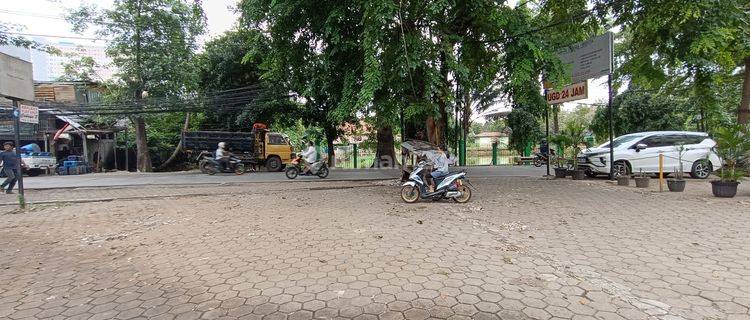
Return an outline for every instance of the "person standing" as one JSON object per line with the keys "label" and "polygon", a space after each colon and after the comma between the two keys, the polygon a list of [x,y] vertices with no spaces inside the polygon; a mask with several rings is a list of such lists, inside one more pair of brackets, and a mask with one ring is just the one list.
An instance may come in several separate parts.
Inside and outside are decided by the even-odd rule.
{"label": "person standing", "polygon": [[0,160],[3,164],[3,170],[6,175],[6,180],[1,184],[2,188],[6,194],[13,194],[12,189],[14,188],[20,174],[22,174],[19,170],[19,161],[21,161],[18,156],[11,142],[5,142],[3,146],[3,150],[0,154]]}

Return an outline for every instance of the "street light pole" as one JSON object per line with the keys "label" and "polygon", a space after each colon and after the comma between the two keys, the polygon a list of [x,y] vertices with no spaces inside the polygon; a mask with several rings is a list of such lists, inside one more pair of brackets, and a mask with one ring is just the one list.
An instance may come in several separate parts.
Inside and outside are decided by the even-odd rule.
{"label": "street light pole", "polygon": [[14,123],[15,141],[15,151],[17,159],[17,180],[19,193],[18,198],[20,208],[23,209],[26,207],[25,202],[23,180],[23,175],[21,163],[20,142],[20,112],[18,102],[18,100],[14,99],[12,100],[13,110]]}

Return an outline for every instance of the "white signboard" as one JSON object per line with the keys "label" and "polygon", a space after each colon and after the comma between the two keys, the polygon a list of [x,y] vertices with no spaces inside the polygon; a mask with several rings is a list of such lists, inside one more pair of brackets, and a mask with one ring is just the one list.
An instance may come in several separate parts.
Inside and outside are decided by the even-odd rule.
{"label": "white signboard", "polygon": [[584,99],[588,98],[587,81],[582,82],[567,86],[558,91],[552,90],[548,90],[546,93],[546,100],[548,104],[557,104],[565,102]]}
{"label": "white signboard", "polygon": [[25,123],[39,124],[39,111],[37,107],[20,104],[19,107],[20,114],[19,117],[19,121]]}
{"label": "white signboard", "polygon": [[602,35],[583,42],[577,43],[569,47],[565,51],[558,53],[562,62],[568,65],[568,70],[572,78],[572,83],[577,83],[585,80],[599,77],[611,73],[612,67],[612,55],[613,35],[610,31]]}
{"label": "white signboard", "polygon": [[33,72],[31,63],[6,54],[0,53],[0,96],[31,101],[34,101]]}

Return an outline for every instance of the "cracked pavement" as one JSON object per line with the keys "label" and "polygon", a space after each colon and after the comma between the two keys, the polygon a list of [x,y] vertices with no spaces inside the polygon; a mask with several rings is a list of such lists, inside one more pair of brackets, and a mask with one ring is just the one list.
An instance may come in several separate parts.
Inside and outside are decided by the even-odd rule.
{"label": "cracked pavement", "polygon": [[463,205],[446,202],[401,203],[395,182],[339,182],[328,188],[310,188],[297,183],[223,187],[221,195],[208,195],[198,192],[177,197],[168,192],[162,198],[38,206],[25,213],[0,215],[0,318],[17,319],[344,319],[749,319],[750,296],[750,202],[744,188],[736,199],[717,199],[701,193],[661,194],[601,183],[514,177],[472,180],[477,189],[471,202]]}

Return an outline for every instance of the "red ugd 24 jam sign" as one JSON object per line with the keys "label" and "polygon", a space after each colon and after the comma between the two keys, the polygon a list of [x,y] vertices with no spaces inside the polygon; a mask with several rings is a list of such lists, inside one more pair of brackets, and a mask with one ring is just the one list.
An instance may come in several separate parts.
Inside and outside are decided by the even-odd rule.
{"label": "red ugd 24 jam sign", "polygon": [[583,81],[575,84],[563,87],[561,90],[557,91],[552,90],[548,90],[546,94],[546,100],[548,104],[556,104],[560,103],[588,98],[587,81]]}

